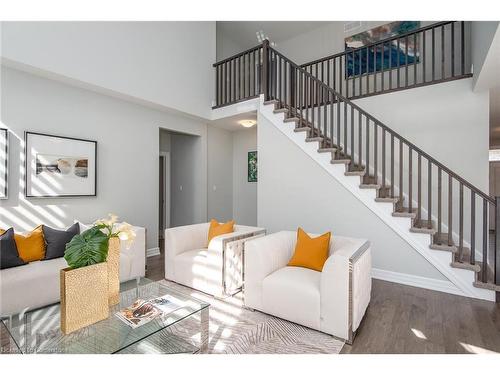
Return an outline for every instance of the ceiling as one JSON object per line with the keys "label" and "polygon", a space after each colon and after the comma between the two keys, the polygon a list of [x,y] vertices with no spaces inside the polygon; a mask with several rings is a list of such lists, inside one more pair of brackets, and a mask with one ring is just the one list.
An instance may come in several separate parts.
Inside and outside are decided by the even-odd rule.
{"label": "ceiling", "polygon": [[258,44],[256,32],[262,30],[266,36],[268,36],[270,40],[279,44],[279,42],[293,37],[325,25],[332,22],[322,21],[217,21],[217,31],[222,33],[238,44],[245,48],[249,48]]}
{"label": "ceiling", "polygon": [[238,121],[243,120],[257,120],[257,115],[256,111],[252,111],[233,116],[211,121],[211,125],[227,130],[232,131],[243,130],[248,129],[239,124]]}

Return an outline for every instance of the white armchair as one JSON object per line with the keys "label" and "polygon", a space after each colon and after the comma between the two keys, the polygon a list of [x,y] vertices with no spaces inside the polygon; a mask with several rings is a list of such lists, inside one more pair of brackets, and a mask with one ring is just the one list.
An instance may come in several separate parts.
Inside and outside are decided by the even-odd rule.
{"label": "white armchair", "polygon": [[165,229],[165,278],[215,296],[224,296],[233,294],[241,289],[242,283],[242,245],[247,239],[265,234],[265,230],[261,228],[239,225],[235,225],[234,232],[214,237],[207,246],[209,223],[196,224]]}
{"label": "white armchair", "polygon": [[294,252],[296,241],[296,232],[283,231],[246,242],[244,257],[244,300],[245,306],[327,333],[351,343],[364,315],[370,300],[371,290],[371,253],[369,241],[337,236],[333,234],[330,244],[329,256],[321,272],[301,267],[292,267],[286,266]]}

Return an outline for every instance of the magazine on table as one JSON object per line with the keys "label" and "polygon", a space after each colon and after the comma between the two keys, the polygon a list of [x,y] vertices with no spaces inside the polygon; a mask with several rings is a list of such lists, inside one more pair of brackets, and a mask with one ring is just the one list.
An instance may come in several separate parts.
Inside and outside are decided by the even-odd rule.
{"label": "magazine on table", "polygon": [[130,306],[121,310],[115,314],[122,321],[133,328],[139,327],[162,315],[167,315],[182,307],[182,306],[172,301],[172,297],[168,294],[163,296],[147,300],[138,299]]}

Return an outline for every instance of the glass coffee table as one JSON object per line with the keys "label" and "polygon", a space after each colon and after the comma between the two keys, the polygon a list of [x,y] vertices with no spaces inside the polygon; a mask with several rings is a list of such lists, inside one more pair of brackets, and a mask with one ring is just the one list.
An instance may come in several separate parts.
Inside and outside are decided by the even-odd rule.
{"label": "glass coffee table", "polygon": [[[60,331],[60,305],[56,304],[7,317],[1,319],[0,329],[2,342],[2,352],[23,353],[67,353],[74,354],[81,353],[90,354],[139,353],[206,353],[208,348],[209,304],[178,292],[160,283],[141,278],[120,284],[120,304],[110,308],[109,318],[66,335]],[[148,300],[169,294],[173,302],[183,307],[168,314],[164,315],[134,329],[114,315],[121,309],[130,306],[138,299]]]}

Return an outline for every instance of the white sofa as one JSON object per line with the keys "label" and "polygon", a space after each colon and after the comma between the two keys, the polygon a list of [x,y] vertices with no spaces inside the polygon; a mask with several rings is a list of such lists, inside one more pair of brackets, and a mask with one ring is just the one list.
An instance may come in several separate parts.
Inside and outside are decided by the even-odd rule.
{"label": "white sofa", "polygon": [[330,244],[329,256],[321,272],[299,267],[286,266],[294,252],[296,241],[296,232],[282,231],[246,242],[244,256],[244,303],[246,307],[261,311],[337,337],[351,343],[368,306],[371,292],[371,253],[369,241],[333,235]]}
{"label": "white sofa", "polygon": [[209,223],[196,224],[165,229],[165,278],[178,283],[201,291],[211,295],[221,297],[233,294],[241,289],[242,281],[242,245],[247,239],[265,234],[265,230],[261,228],[239,225],[235,225],[234,232],[214,237],[207,246]]}
{"label": "white sofa", "polygon": [[[26,310],[30,310],[58,302],[60,298],[60,269],[67,268],[67,263],[63,257],[49,260],[32,262],[26,265],[0,270],[0,316],[8,316]],[[128,250],[124,241],[120,249],[120,281],[127,281],[139,276],[145,276],[145,228],[134,227],[137,237]],[[87,226],[80,224],[81,230],[85,230]]]}

